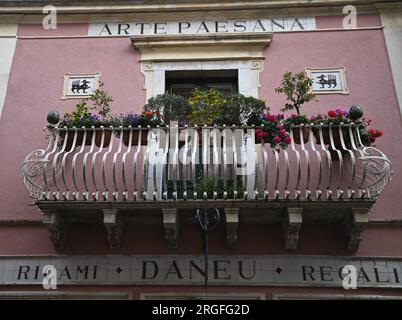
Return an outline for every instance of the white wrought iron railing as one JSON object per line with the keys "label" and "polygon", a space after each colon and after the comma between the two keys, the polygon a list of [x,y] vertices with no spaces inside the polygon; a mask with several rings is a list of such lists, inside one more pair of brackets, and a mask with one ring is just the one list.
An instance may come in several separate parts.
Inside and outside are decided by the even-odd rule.
{"label": "white wrought iron railing", "polygon": [[22,178],[34,201],[190,201],[200,199],[217,200],[307,200],[376,199],[391,177],[391,162],[385,154],[373,146],[364,146],[357,123],[339,126],[297,126],[290,130],[291,144],[285,149],[273,149],[268,143],[262,143],[255,135],[256,127],[215,127],[107,128],[49,128],[47,148],[35,150],[26,157],[21,166]]}

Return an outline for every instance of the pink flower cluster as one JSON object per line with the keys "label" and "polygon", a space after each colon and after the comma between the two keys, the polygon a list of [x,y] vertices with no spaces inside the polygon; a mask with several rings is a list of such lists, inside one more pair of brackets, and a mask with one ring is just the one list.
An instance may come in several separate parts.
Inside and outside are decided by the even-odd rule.
{"label": "pink flower cluster", "polygon": [[267,114],[262,117],[262,124],[265,126],[262,128],[256,129],[255,133],[257,138],[262,141],[270,143],[272,147],[280,146],[280,147],[284,148],[291,143],[291,138],[282,125],[281,122],[284,118],[283,114],[274,115],[270,114]]}
{"label": "pink flower cluster", "polygon": [[340,117],[344,117],[347,118],[349,114],[348,111],[345,110],[341,108],[336,108],[338,109],[328,111],[328,113],[327,113],[330,118]]}

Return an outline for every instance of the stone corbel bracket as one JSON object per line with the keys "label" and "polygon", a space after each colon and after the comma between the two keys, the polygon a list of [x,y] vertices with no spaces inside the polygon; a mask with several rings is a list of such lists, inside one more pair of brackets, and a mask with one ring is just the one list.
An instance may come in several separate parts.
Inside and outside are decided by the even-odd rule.
{"label": "stone corbel bracket", "polygon": [[124,224],[123,220],[117,209],[103,209],[103,222],[108,234],[108,240],[111,248],[119,248],[122,235],[122,232]]}
{"label": "stone corbel bracket", "polygon": [[293,250],[297,249],[298,242],[299,238],[299,231],[301,227],[303,221],[302,216],[303,208],[290,208],[288,207],[283,219],[282,226],[285,240],[285,244],[286,250]]}
{"label": "stone corbel bracket", "polygon": [[49,231],[51,240],[55,249],[58,250],[65,248],[66,237],[67,239],[68,225],[61,217],[57,212],[57,210],[42,210],[43,216],[44,218],[42,223],[46,226]]}
{"label": "stone corbel bracket", "polygon": [[239,220],[239,216],[240,208],[225,208],[224,211],[225,216],[226,238],[226,243],[228,248],[233,249],[236,247],[237,243],[237,237]]}
{"label": "stone corbel bracket", "polygon": [[348,251],[357,251],[358,248],[362,239],[362,232],[364,228],[369,222],[369,217],[368,219],[370,209],[366,208],[351,208],[351,214],[347,216],[347,217],[344,223],[345,227],[346,234],[348,238]]}
{"label": "stone corbel bracket", "polygon": [[165,233],[165,237],[168,248],[177,248],[178,244],[178,236],[179,224],[178,209],[176,208],[164,208],[162,209],[163,217],[163,224]]}

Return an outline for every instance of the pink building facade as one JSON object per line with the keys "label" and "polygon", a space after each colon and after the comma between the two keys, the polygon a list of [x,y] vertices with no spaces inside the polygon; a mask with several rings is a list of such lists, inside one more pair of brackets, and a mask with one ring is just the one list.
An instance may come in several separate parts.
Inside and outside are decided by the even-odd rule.
{"label": "pink building facade", "polygon": [[[186,5],[178,1],[173,4],[126,6],[113,2],[101,9],[92,10],[82,7],[57,6],[57,29],[43,29],[41,7],[0,7],[0,13],[5,22],[0,24],[4,58],[1,68],[5,70],[0,126],[1,165],[0,222],[0,289],[2,297],[49,297],[58,294],[71,297],[148,299],[155,298],[236,298],[274,299],[305,298],[402,297],[402,220],[401,203],[402,131],[397,48],[390,21],[402,21],[399,1],[367,1],[354,7],[357,11],[356,26],[345,25],[347,13],[330,1],[318,1],[316,6],[293,5],[290,1],[283,1],[288,10],[268,4],[225,2],[226,8],[217,10],[210,1]],[[343,91],[317,93],[316,100],[305,105],[303,111],[308,117],[334,109],[360,105],[364,110],[364,116],[373,119],[373,126],[385,132],[375,145],[384,166],[375,175],[382,184],[380,194],[368,199],[360,194],[359,180],[354,182],[354,196],[350,194],[348,161],[333,160],[334,179],[327,189],[327,159],[323,158],[322,186],[311,183],[312,198],[306,196],[307,188],[296,187],[296,153],[290,150],[289,188],[282,175],[277,188],[270,190],[268,199],[251,197],[238,203],[221,201],[163,200],[145,190],[144,200],[124,199],[124,185],[119,175],[117,184],[118,195],[114,198],[113,189],[100,189],[99,198],[94,200],[90,189],[88,200],[83,195],[83,180],[78,182],[82,190],[77,199],[63,197],[64,187],[61,177],[53,178],[50,166],[61,160],[65,153],[49,150],[36,158],[39,171],[44,170],[43,163],[49,161],[49,183],[40,196],[33,199],[21,178],[22,163],[33,150],[46,148],[48,142],[43,131],[49,111],[70,112],[79,99],[65,97],[65,75],[98,74],[113,98],[113,114],[140,112],[149,98],[165,91],[170,72],[187,71],[198,77],[200,70],[236,70],[238,92],[265,100],[273,113],[279,113],[285,102],[284,96],[274,92],[286,71],[309,71],[344,70]],[[205,275],[202,230],[194,218],[197,209],[207,207],[212,212],[216,207],[220,212],[220,223],[209,234],[209,284],[204,288]],[[101,161],[107,149],[101,150],[93,166],[100,185],[105,169],[111,182],[113,156],[120,158],[128,150],[117,151],[118,139],[113,137],[115,145],[102,170]],[[357,274],[357,289],[344,290],[340,273],[345,265],[355,266]],[[44,290],[42,283],[44,265],[55,265],[58,282],[57,290]],[[72,157],[81,149],[77,148],[66,157],[67,185],[72,186]],[[311,158],[311,180],[318,181],[318,161],[309,145],[308,152]],[[285,151],[278,153],[280,170],[285,170]],[[267,168],[274,167],[274,157],[269,153]],[[307,167],[303,152],[296,146],[302,157],[302,168]],[[339,188],[336,181],[343,173],[345,180]],[[301,170],[301,184],[306,183],[305,171]],[[399,18],[388,18],[391,12],[399,12]],[[60,181],[60,194],[55,195],[59,190],[52,179]],[[138,176],[145,180],[149,170]],[[367,158],[363,164],[366,169],[371,159]],[[122,160],[116,160],[120,173]],[[300,189],[302,194],[299,199],[295,194]],[[281,194],[275,199],[275,189]],[[316,195],[319,188],[323,197]]]}

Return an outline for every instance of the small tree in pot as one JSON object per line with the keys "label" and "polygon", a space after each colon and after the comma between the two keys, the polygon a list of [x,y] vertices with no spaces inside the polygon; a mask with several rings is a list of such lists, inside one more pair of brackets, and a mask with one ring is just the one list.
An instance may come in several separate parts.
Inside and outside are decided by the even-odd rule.
{"label": "small tree in pot", "polygon": [[[314,100],[315,96],[311,89],[313,82],[313,80],[306,76],[305,72],[295,73],[287,71],[282,78],[281,85],[275,89],[275,93],[284,93],[287,99],[285,106],[281,111],[286,111],[295,110],[297,114],[287,119],[287,125],[284,127],[290,132],[292,126],[304,124],[309,124],[309,120],[305,115],[301,115],[300,110],[303,104]],[[300,144],[300,129],[294,127],[293,131],[293,135],[295,143]],[[304,143],[308,142],[309,132],[308,128],[303,128],[302,134],[303,136]]]}

